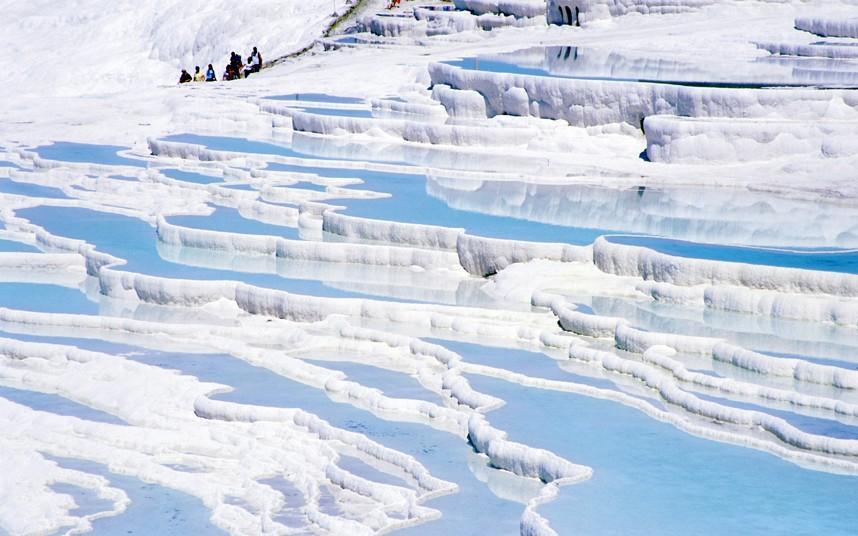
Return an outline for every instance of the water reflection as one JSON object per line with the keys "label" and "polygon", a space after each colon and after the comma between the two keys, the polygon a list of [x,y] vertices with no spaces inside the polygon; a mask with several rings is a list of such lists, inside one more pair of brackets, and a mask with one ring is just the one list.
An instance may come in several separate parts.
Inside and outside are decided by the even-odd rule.
{"label": "water reflection", "polygon": [[767,61],[768,58],[745,58],[701,56],[696,57],[680,56],[674,52],[647,53],[571,46],[547,46],[529,48],[510,53],[465,58],[447,63],[468,69],[494,72],[581,79],[645,82],[712,87],[735,87],[754,88],[770,86],[817,86],[858,87],[858,63],[843,59],[826,59],[826,68],[808,67],[803,57],[782,57],[776,62]]}
{"label": "water reflection", "polygon": [[430,176],[427,181],[427,193],[456,209],[568,227],[612,230],[617,232],[647,234],[685,240],[761,246],[796,247],[827,247],[850,248],[858,247],[858,223],[855,219],[855,207],[833,203],[813,202],[776,196],[771,193],[759,193],[742,188],[666,187],[635,187],[620,189],[578,184],[538,184],[529,182],[450,179]]}

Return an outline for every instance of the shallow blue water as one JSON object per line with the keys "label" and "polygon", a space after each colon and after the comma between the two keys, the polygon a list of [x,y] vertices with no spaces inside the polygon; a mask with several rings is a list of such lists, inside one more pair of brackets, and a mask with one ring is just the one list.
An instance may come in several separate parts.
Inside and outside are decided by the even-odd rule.
{"label": "shallow blue water", "polygon": [[[74,207],[49,207],[43,206],[16,211],[18,215],[46,228],[50,232],[63,236],[83,240],[96,246],[97,250],[129,261],[118,269],[157,276],[180,279],[221,280],[233,280],[263,287],[316,296],[337,297],[357,297],[366,295],[328,286],[321,281],[309,278],[311,274],[306,275],[307,279],[285,278],[270,273],[251,273],[173,263],[162,258],[157,251],[155,229],[141,220],[125,216],[98,212]],[[48,304],[53,301],[43,294],[41,298]]]}
{"label": "shallow blue water", "polygon": [[[267,169],[273,171],[296,173],[315,174],[327,178],[347,178],[352,179],[359,178],[365,181],[376,181],[393,180],[397,178],[407,178],[415,180],[425,179],[425,176],[421,174],[412,174],[397,172],[387,172],[331,167],[322,167],[318,166],[276,163],[269,163]],[[365,184],[354,184],[354,188],[366,189]]]}
{"label": "shallow blue water", "polygon": [[858,363],[854,360],[849,360],[835,359],[802,354],[767,351],[764,350],[760,352],[774,357],[791,359],[795,358],[818,364],[826,365],[853,370],[858,370]]}
{"label": "shallow blue water", "polygon": [[[508,405],[487,415],[492,424],[510,432],[510,438],[552,450],[572,461],[595,466],[597,475],[590,482],[562,489],[559,501],[540,508],[560,533],[609,534],[747,534],[850,534],[858,515],[851,506],[858,497],[858,483],[852,478],[807,471],[763,453],[694,438],[618,404],[568,394],[525,389],[502,381],[470,375],[468,379],[476,389],[505,399]],[[429,501],[428,506],[443,509],[445,518],[404,532],[408,534],[499,534],[516,533],[521,506],[494,498],[466,472],[457,454],[464,446],[454,438],[417,425],[384,422],[360,410],[328,400],[325,394],[226,356],[193,356],[147,351],[130,359],[184,372],[204,380],[232,385],[238,390],[217,397],[231,401],[283,407],[302,407],[337,425],[363,433],[389,446],[413,454],[438,476],[466,484],[464,493]],[[521,354],[450,341],[435,341],[461,353],[468,361],[505,366],[535,376],[543,376],[544,362],[557,369],[548,359],[523,350]],[[73,344],[108,351],[103,341]]]}
{"label": "shallow blue water", "polygon": [[306,181],[300,181],[295,183],[283,186],[290,188],[306,190],[321,192],[325,192],[328,188],[324,185],[318,184],[312,182]]}
{"label": "shallow blue water", "polygon": [[[389,291],[396,285],[385,279],[386,274],[395,275],[396,269],[378,268],[373,271],[379,275],[380,285],[349,284],[348,282],[363,283],[367,280],[343,278],[342,265],[286,259],[276,259],[272,256],[240,255],[203,249],[169,246],[157,241],[155,229],[141,220],[125,216],[67,207],[37,207],[18,211],[23,216],[57,234],[86,241],[97,246],[98,250],[129,261],[118,269],[146,274],[180,279],[225,280],[241,281],[258,286],[302,294],[331,297],[381,297],[390,301],[405,301]],[[294,232],[292,228],[245,222],[246,226],[264,234],[278,234],[285,237]],[[414,276],[409,281],[419,281],[420,277]],[[218,227],[217,222],[212,222],[209,227]],[[191,220],[195,223],[203,220]]]}
{"label": "shallow blue water", "polygon": [[231,184],[226,184],[220,185],[224,188],[233,190],[248,191],[258,191],[254,186],[250,184],[240,183],[233,183]]}
{"label": "shallow blue water", "polygon": [[298,239],[298,229],[293,227],[280,226],[266,223],[243,217],[237,209],[225,207],[216,207],[214,213],[207,216],[189,215],[169,216],[167,221],[176,225],[198,229],[203,229],[244,234],[265,235],[276,236],[294,239]]}
{"label": "shallow blue water", "polygon": [[[299,509],[305,505],[305,501],[303,496],[299,490],[290,482],[284,478],[276,477],[259,481],[260,483],[268,485],[282,494],[284,498],[285,511],[280,512],[272,518],[278,522],[287,526],[299,528],[307,525],[308,521],[305,516]],[[308,535],[313,534],[308,531]]]}
{"label": "shallow blue water", "polygon": [[[118,343],[100,339],[49,335],[30,333],[18,333],[8,329],[6,330],[0,329],[0,337],[9,338],[21,341],[65,345],[74,346],[86,350],[116,355],[128,352],[134,352],[143,351],[140,347]],[[51,328],[45,328],[49,333]]]}
{"label": "shallow blue water", "polygon": [[139,167],[147,167],[147,162],[140,160],[132,159],[120,156],[116,153],[127,148],[118,146],[65,142],[63,141],[37,147],[33,149],[39,156],[46,159],[65,162],[86,163],[109,165],[121,165]]}
{"label": "shallow blue water", "polygon": [[0,192],[4,193],[31,197],[55,199],[66,199],[69,197],[63,191],[57,188],[49,187],[33,184],[21,182],[17,182],[7,179],[0,179]]}
{"label": "shallow blue water", "polygon": [[383,220],[464,228],[469,232],[482,236],[546,242],[564,242],[576,244],[589,244],[607,231],[602,230],[559,226],[509,217],[491,215],[455,209],[426,193],[426,175],[323,167],[307,167],[274,163],[269,165],[270,170],[317,174],[322,177],[339,178],[360,178],[365,184],[352,185],[351,188],[392,194],[390,198],[366,200],[360,199],[343,199],[336,202],[347,206],[345,214]]}
{"label": "shallow blue water", "polygon": [[102,499],[95,492],[85,488],[65,483],[60,482],[50,485],[50,488],[56,492],[72,496],[78,506],[69,512],[73,515],[82,517],[112,510],[113,504],[110,500]]}
{"label": "shallow blue water", "polygon": [[[485,179],[470,181],[451,181],[430,177],[426,189],[431,195],[458,209],[538,221],[561,226],[616,230],[615,234],[638,234],[668,237],[687,241],[789,248],[858,248],[858,223],[854,218],[855,208],[838,204],[786,199],[742,188],[684,187],[648,187],[643,185],[619,188],[604,187],[585,184],[549,184]],[[795,219],[794,214],[803,214],[802,219]]]}
{"label": "shallow blue water", "polygon": [[60,415],[77,417],[81,419],[111,424],[125,425],[125,421],[113,415],[90,407],[59,395],[19,389],[0,385],[0,397],[25,406],[37,411],[44,411]]}
{"label": "shallow blue water", "polygon": [[858,273],[858,251],[854,250],[833,251],[833,250],[820,251],[808,250],[780,250],[754,247],[734,246],[714,244],[703,244],[664,238],[644,236],[612,236],[607,239],[613,243],[646,247],[664,253],[675,256],[733,262],[847,273]]}
{"label": "shallow blue water", "polygon": [[253,366],[227,356],[205,356],[150,354],[130,357],[136,361],[181,371],[207,381],[227,384],[235,388],[233,392],[217,395],[217,399],[240,403],[289,408],[296,407],[314,413],[335,426],[360,433],[387,446],[414,456],[429,469],[434,476],[458,483],[460,490],[456,495],[432,500],[426,505],[444,510],[444,518],[406,531],[407,534],[438,534],[447,531],[459,535],[508,534],[517,533],[522,505],[495,497],[467,470],[467,454],[471,449],[464,440],[419,424],[386,421],[376,418],[370,413],[345,404],[333,402],[322,392],[279,376],[265,369]]}
{"label": "shallow blue water", "polygon": [[[164,141],[202,145],[210,150],[223,151],[233,151],[251,154],[271,155],[308,158],[310,155],[298,152],[285,145],[239,138],[219,136],[207,136],[192,134],[178,134],[165,137]],[[323,157],[313,157],[315,158],[326,159]]]}
{"label": "shallow blue water", "polygon": [[614,298],[592,297],[592,306],[596,314],[607,316],[619,316],[631,321],[634,325],[646,330],[709,337],[723,338],[743,347],[772,355],[799,356],[810,361],[853,367],[856,356],[856,341],[854,329],[843,326],[752,316],[742,313],[685,307],[661,303],[644,303]]}
{"label": "shallow blue water", "polygon": [[858,427],[848,425],[837,421],[803,415],[788,411],[769,408],[752,403],[732,400],[718,396],[709,395],[700,393],[694,393],[696,397],[723,405],[737,408],[763,412],[783,419],[798,429],[808,433],[844,439],[858,439]]}
{"label": "shallow blue water", "polygon": [[814,42],[809,44],[813,45],[836,46],[858,46],[858,42],[847,42],[825,41]]}
{"label": "shallow blue water", "polygon": [[559,500],[540,507],[540,511],[561,534],[687,535],[760,534],[853,534],[858,522],[858,509],[853,507],[858,496],[858,480],[851,477],[808,471],[762,452],[696,438],[618,404],[565,393],[524,389],[517,385],[488,378],[468,376],[475,388],[507,400],[507,405],[487,415],[492,424],[510,432],[509,438],[547,449],[574,462],[595,467],[594,477],[589,482],[562,488]]}
{"label": "shallow blue water", "polygon": [[303,101],[338,104],[360,104],[365,101],[360,98],[338,96],[321,93],[294,93],[290,94],[266,97],[266,99],[288,101]]}
{"label": "shallow blue water", "polygon": [[606,389],[615,389],[613,382],[605,379],[586,377],[568,372],[560,368],[557,362],[544,354],[518,348],[496,347],[450,340],[430,339],[425,340],[442,346],[459,354],[465,362],[503,369],[524,374],[533,377],[551,380],[568,381]]}
{"label": "shallow blue water", "polygon": [[284,144],[251,140],[244,138],[217,136],[206,136],[186,133],[167,136],[163,140],[168,141],[201,145],[211,150],[243,152],[248,154],[281,156],[299,158],[310,158],[318,160],[344,160],[381,161],[392,163],[404,163],[398,160],[390,161],[381,157],[359,158],[353,155],[349,156],[336,157],[302,152]]}
{"label": "shallow blue water", "polygon": [[0,283],[0,306],[8,308],[29,311],[55,313],[72,313],[97,314],[99,310],[98,304],[92,302],[79,290],[55,285],[23,283]]}
{"label": "shallow blue water", "polygon": [[[330,178],[360,178],[364,184],[350,186],[355,189],[363,189],[391,194],[391,198],[377,199],[343,199],[336,202],[347,206],[346,214],[376,219],[464,228],[470,233],[482,236],[533,241],[560,242],[581,245],[591,244],[596,238],[623,229],[623,220],[617,218],[615,230],[577,226],[571,220],[568,225],[547,223],[526,218],[529,212],[517,217],[453,208],[448,201],[438,199],[426,190],[426,175],[273,163],[268,166],[269,170],[299,173],[311,173]],[[796,248],[794,252],[754,247],[726,246],[644,236],[610,236],[612,242],[653,248],[668,254],[700,258],[854,273],[858,272],[858,251],[840,251],[830,249],[823,252]],[[578,195],[587,188],[575,187],[568,192],[562,190],[555,192],[555,196]],[[536,210],[531,217],[538,218],[540,213]],[[490,195],[500,195],[489,188]],[[604,189],[593,188],[603,194]]]}
{"label": "shallow blue water", "polygon": [[[288,386],[292,389],[305,390],[315,394],[319,392],[283,379],[284,385],[280,385],[279,377],[263,369],[258,369],[228,356],[216,355],[179,355],[96,339],[85,339],[9,333],[0,331],[0,336],[26,341],[70,345],[89,350],[117,354],[131,353],[130,360],[174,370],[178,370],[205,380],[234,385],[242,391],[238,395],[246,394],[254,390],[276,389]],[[8,388],[0,387],[0,395],[31,407],[60,414],[119,424],[124,422],[112,416],[53,395],[35,396],[37,403],[27,399],[30,392],[22,392],[21,400],[7,395]],[[381,471],[352,456],[342,455],[337,465],[359,476],[378,482],[401,486],[406,484],[401,478]],[[78,513],[82,515],[107,509],[96,496],[80,488],[63,486],[63,491],[73,495],[80,506]],[[300,494],[288,481],[278,478],[263,481],[284,494],[288,508],[299,508],[304,505]],[[276,519],[290,526],[302,526],[307,522],[300,512],[287,513]],[[185,519],[198,508],[195,504],[190,511],[180,501],[177,506]],[[114,482],[128,492],[133,501],[137,501],[128,486]],[[99,472],[97,467],[92,472],[103,475],[114,481],[113,475]],[[372,421],[376,420],[371,414],[355,411],[358,416],[365,415]],[[150,503],[160,497],[151,493],[146,498]],[[319,394],[326,404],[333,404],[323,394]],[[123,517],[124,523],[131,527],[134,522]],[[303,393],[299,393],[291,400],[300,401]],[[154,487],[161,494],[163,488]],[[169,506],[173,501],[167,501],[164,506]],[[158,506],[153,503],[146,508]]]}
{"label": "shallow blue water", "polygon": [[335,40],[337,43],[348,44],[361,44],[362,42],[361,40],[356,37],[352,36],[344,36],[346,37],[341,37]]}
{"label": "shallow blue water", "polygon": [[341,455],[337,465],[341,468],[363,478],[380,483],[398,486],[407,486],[407,483],[402,479],[396,476],[382,471],[357,458],[351,456]]}
{"label": "shallow blue water", "polygon": [[0,239],[0,252],[39,252],[39,249],[31,245],[15,241]]}
{"label": "shallow blue water", "polygon": [[370,365],[348,361],[315,360],[302,358],[303,360],[328,369],[341,371],[346,374],[348,380],[356,382],[368,387],[379,389],[389,396],[395,398],[406,398],[427,401],[438,404],[442,404],[442,397],[424,388],[416,378],[406,374]]}
{"label": "shallow blue water", "polygon": [[[639,55],[630,55],[621,51],[610,52],[573,46],[544,46],[488,57],[470,57],[444,62],[464,69],[523,75],[590,80],[652,83],[708,87],[745,88],[759,88],[775,86],[809,86],[832,85],[840,87],[854,85],[858,80],[855,65],[845,61],[836,63],[842,71],[850,73],[854,76],[845,80],[835,72],[830,74],[822,71],[812,78],[803,77],[793,69],[800,65],[786,65],[782,68],[761,69],[754,61],[736,60],[718,62],[675,60],[670,55],[665,55],[645,58]],[[542,60],[534,60],[534,56],[541,54]]]}
{"label": "shallow blue water", "polygon": [[[114,487],[120,488],[130,497],[131,503],[123,513],[117,516],[101,518],[92,522],[93,534],[117,535],[122,534],[151,536],[220,535],[227,533],[210,523],[211,511],[196,497],[135,478],[110,472],[105,465],[89,461],[70,458],[47,457],[57,462],[60,466],[102,476],[108,479]],[[92,502],[92,494],[79,492],[72,494],[79,504],[83,503],[89,511],[98,504]]]}
{"label": "shallow blue water", "polygon": [[22,169],[19,165],[12,162],[7,161],[3,160],[0,160],[0,167],[13,168],[18,169]]}
{"label": "shallow blue water", "polygon": [[222,177],[210,176],[199,173],[173,169],[161,169],[160,172],[167,177],[172,179],[200,184],[206,184],[219,183],[223,182]]}
{"label": "shallow blue water", "polygon": [[372,118],[372,111],[368,109],[355,109],[333,108],[309,107],[305,107],[300,109],[305,112],[318,115],[340,117]]}

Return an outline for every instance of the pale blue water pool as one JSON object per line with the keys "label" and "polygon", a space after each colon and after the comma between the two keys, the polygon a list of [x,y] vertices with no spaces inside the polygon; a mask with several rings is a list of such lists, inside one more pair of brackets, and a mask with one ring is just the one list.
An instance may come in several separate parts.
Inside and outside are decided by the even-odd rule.
{"label": "pale blue water pool", "polygon": [[[152,483],[148,483],[136,478],[110,472],[106,466],[95,462],[78,459],[46,456],[62,467],[99,475],[108,479],[114,487],[121,488],[132,502],[123,513],[117,516],[101,518],[92,522],[93,534],[165,535],[171,536],[194,535],[221,535],[228,534],[208,521],[212,512],[196,497]],[[98,511],[106,505],[89,491],[73,488],[65,488],[86,511]]]}
{"label": "pale blue water pool", "polygon": [[[300,528],[305,526],[309,523],[305,516],[300,510],[305,504],[304,498],[300,491],[290,482],[282,478],[278,477],[262,480],[260,482],[269,486],[281,493],[284,498],[284,508],[272,519],[289,527]],[[308,536],[312,532],[307,532]]]}
{"label": "pale blue water pool", "polygon": [[[793,353],[788,353],[763,350],[758,351],[770,356],[788,359],[794,359],[796,358],[805,360],[809,362],[854,370],[858,369],[858,361],[855,359],[840,359],[828,357],[821,357],[812,355]],[[853,342],[858,342],[857,340]]]}
{"label": "pale blue water pool", "polygon": [[408,486],[405,480],[396,476],[382,471],[372,466],[360,459],[351,456],[341,455],[340,460],[336,463],[339,467],[352,473],[375,482],[398,486]]}
{"label": "pale blue water pool", "polygon": [[457,483],[460,488],[458,493],[430,501],[427,505],[441,510],[445,513],[442,519],[407,530],[406,534],[437,534],[448,530],[456,534],[509,534],[517,532],[522,505],[496,497],[468,470],[468,453],[472,450],[464,440],[423,425],[382,420],[367,412],[342,403],[333,402],[323,392],[286,379],[265,369],[253,366],[227,356],[199,356],[153,353],[131,357],[136,361],[181,371],[186,374],[194,375],[202,380],[228,384],[236,390],[214,397],[218,399],[239,403],[279,407],[298,407],[317,415],[335,426],[361,433],[382,444],[413,456],[427,467],[434,476]]}
{"label": "pale blue water pool", "polygon": [[0,239],[0,252],[39,252],[40,250],[34,246],[20,242],[8,240]]}
{"label": "pale blue water pool", "polygon": [[291,146],[293,150],[309,155],[318,160],[356,160],[370,162],[381,162],[394,164],[486,172],[499,172],[522,171],[537,173],[550,167],[548,160],[544,158],[512,153],[508,154],[488,154],[468,148],[455,148],[448,146],[399,143],[393,143],[388,139],[375,141],[338,137],[334,138],[292,131]]}
{"label": "pale blue water pool", "polygon": [[[73,207],[54,207],[43,206],[16,211],[19,215],[59,235],[82,240],[95,245],[98,250],[128,261],[118,269],[176,279],[224,280],[240,281],[253,285],[296,293],[330,297],[367,297],[367,294],[326,285],[321,274],[298,270],[291,272],[301,277],[283,277],[276,275],[273,258],[269,273],[257,273],[212,267],[215,263],[204,266],[177,263],[166,260],[159,254],[155,229],[141,220],[134,218]],[[37,301],[44,307],[58,307],[49,296],[41,294]],[[243,224],[259,231],[270,230],[265,224],[248,222]],[[19,293],[13,294],[19,298],[13,303],[24,305],[28,301]],[[218,252],[211,252],[212,258],[217,258]],[[198,253],[207,254],[204,249]],[[217,223],[208,223],[211,227]],[[297,264],[301,261],[289,261]],[[85,299],[79,293],[79,299]]]}
{"label": "pale blue water pool", "polygon": [[462,69],[512,74],[588,80],[651,83],[705,87],[755,89],[769,87],[793,87],[816,86],[855,87],[858,83],[858,66],[848,61],[836,61],[839,71],[814,71],[813,75],[802,73],[800,60],[785,64],[775,64],[759,61],[729,58],[702,58],[695,60],[668,53],[645,55],[626,50],[616,50],[571,46],[540,46],[514,52],[478,57],[470,57],[444,62]]}
{"label": "pale blue water pool", "polygon": [[311,191],[321,192],[325,192],[327,190],[327,186],[307,181],[301,181],[288,185],[284,185],[284,187],[289,188],[299,189]]}
{"label": "pale blue water pool", "polygon": [[0,397],[25,406],[37,411],[43,411],[66,416],[71,416],[90,421],[112,424],[125,425],[125,421],[111,414],[98,410],[64,397],[60,395],[20,389],[0,385]]}
{"label": "pale blue water pool", "polygon": [[210,150],[243,152],[248,154],[269,155],[304,158],[310,157],[310,155],[296,151],[286,145],[240,138],[220,136],[208,136],[192,134],[178,134],[165,137],[164,141],[202,145]]}
{"label": "pale blue water pool", "polygon": [[608,240],[614,243],[645,247],[664,253],[675,256],[731,262],[847,273],[858,273],[858,250],[831,250],[797,249],[791,250],[756,247],[742,247],[713,244],[704,244],[657,237],[637,236],[609,236]]}
{"label": "pale blue water pool", "polygon": [[858,509],[853,508],[858,495],[858,482],[852,477],[809,471],[770,455],[758,451],[696,438],[618,404],[564,393],[523,389],[515,384],[471,375],[469,379],[476,388],[507,400],[506,406],[489,414],[492,424],[510,431],[510,439],[548,449],[574,462],[596,467],[592,480],[562,489],[558,500],[540,507],[541,512],[561,534],[713,534],[853,534],[858,522]]}
{"label": "pale blue water pool", "polygon": [[220,183],[224,181],[221,177],[212,176],[194,172],[168,168],[159,170],[164,176],[177,180],[199,184],[205,184]]}
{"label": "pale blue water pool", "polygon": [[[345,157],[320,155],[294,148],[286,144],[222,136],[208,136],[186,133],[167,136],[162,140],[175,142],[201,145],[211,150],[242,152],[257,155],[267,155],[300,158],[311,158],[321,160],[366,160],[356,155]],[[370,161],[390,162],[382,157],[372,157]],[[396,160],[392,163],[403,163]]]}
{"label": "pale blue water pool", "polygon": [[383,220],[464,228],[469,232],[481,236],[551,242],[564,242],[576,244],[590,244],[599,236],[605,234],[606,230],[564,227],[527,220],[455,209],[426,192],[426,175],[312,166],[302,166],[274,163],[269,165],[270,170],[317,174],[322,177],[337,178],[360,178],[364,183],[346,187],[390,194],[391,198],[377,199],[339,199],[335,202],[346,206],[345,214]]}
{"label": "pale blue water pool", "polygon": [[[176,354],[99,340],[35,335],[10,335],[21,340],[72,345],[90,350],[116,354],[129,353],[128,359],[149,365],[180,371],[206,381],[230,385],[235,391],[214,397],[234,402],[279,407],[299,407],[316,414],[337,426],[365,433],[380,443],[399,449],[405,449],[424,463],[431,464],[447,473],[463,472],[464,497],[486,503],[487,512],[474,516],[468,514],[466,505],[451,503],[444,514],[456,515],[464,534],[477,534],[480,523],[492,527],[504,527],[502,534],[518,525],[519,505],[495,498],[469,474],[465,460],[469,447],[465,442],[445,433],[417,424],[388,422],[374,417],[371,413],[331,401],[324,393],[225,355],[200,355]],[[405,485],[399,477],[381,471],[352,456],[342,456],[337,465],[360,476],[379,482],[397,485]],[[395,394],[415,390],[409,377],[390,373],[384,385]],[[268,483],[285,494],[288,507],[299,508],[302,503],[292,486],[281,479],[269,479]],[[162,495],[163,489],[153,486],[158,493],[149,495],[143,508],[169,507],[175,503]],[[195,515],[198,506],[178,500],[175,504],[184,518]],[[304,525],[301,515],[287,515],[288,519],[278,519],[292,526]],[[133,488],[115,480],[115,485],[122,487],[136,503],[140,498],[132,495]],[[359,364],[348,370],[350,377],[357,380]],[[113,479],[113,475],[100,472],[87,465],[89,471]],[[126,518],[115,522],[133,524],[135,520]],[[74,496],[87,507],[91,501]],[[364,374],[366,379],[373,380],[372,376]],[[427,533],[432,533],[433,521]]]}
{"label": "pale blue water pool", "polygon": [[335,40],[336,43],[343,44],[353,45],[362,44],[363,42],[362,40],[354,36],[344,36],[346,37],[341,37]]}
{"label": "pale blue water pool", "polygon": [[543,379],[574,382],[604,389],[615,389],[614,383],[609,380],[595,377],[588,377],[571,373],[560,368],[558,362],[541,353],[518,348],[513,348],[483,345],[452,340],[426,339],[428,341],[442,346],[461,355],[465,362],[507,370]]}
{"label": "pale blue water pool", "polygon": [[725,406],[755,411],[761,411],[783,419],[793,426],[802,431],[813,434],[844,439],[858,439],[858,427],[832,420],[804,415],[788,411],[769,408],[757,404],[732,400],[722,397],[699,393],[694,394],[701,399],[718,403]]}
{"label": "pale blue water pool", "polygon": [[[694,242],[811,249],[816,248],[846,249],[858,247],[858,222],[855,218],[855,207],[847,203],[812,201],[776,197],[765,193],[738,187],[654,187],[644,185],[616,188],[587,184],[548,184],[508,180],[492,180],[489,176],[480,180],[454,180],[430,177],[426,187],[430,195],[457,209],[569,227],[613,229],[617,232],[665,237]],[[801,219],[794,218],[797,213],[804,214]]]}
{"label": "pale blue water pool", "polygon": [[[346,206],[345,214],[383,220],[464,228],[467,232],[481,236],[585,245],[602,236],[617,232],[631,232],[634,236],[610,236],[612,242],[647,247],[673,255],[728,261],[854,273],[858,270],[858,250],[831,248],[801,248],[781,249],[757,247],[738,247],[636,235],[647,230],[657,230],[668,235],[720,239],[730,237],[740,243],[781,243],[786,239],[773,226],[768,232],[749,219],[753,214],[766,212],[764,207],[757,206],[736,213],[734,221],[695,222],[692,215],[695,209],[691,201],[682,201],[708,192],[704,189],[662,191],[657,189],[613,190],[592,186],[574,185],[559,186],[488,181],[478,189],[449,190],[419,174],[272,163],[267,168],[273,171],[310,173],[329,178],[360,178],[364,183],[345,187],[387,193],[392,197],[380,199],[339,199],[334,202]],[[848,236],[855,224],[844,209],[835,206],[827,218],[821,215],[825,208],[818,207],[820,221],[804,228],[805,232],[816,233],[808,228],[824,224],[830,232],[840,227],[843,231],[826,236],[814,234],[801,241],[817,240],[824,243],[851,242]],[[720,193],[721,203],[726,203],[741,192]],[[522,195],[526,195],[527,205],[512,205],[513,200],[521,204]],[[642,221],[651,213],[649,222]]]}
{"label": "pale blue water pool", "polygon": [[[510,431],[510,438],[551,450],[573,461],[598,468],[592,481],[562,489],[559,500],[539,508],[560,533],[617,534],[718,534],[729,533],[806,534],[850,534],[858,515],[851,507],[858,491],[854,478],[808,471],[764,453],[692,437],[618,404],[564,393],[524,389],[508,382],[468,375],[474,388],[505,399],[506,406],[487,415],[493,425]],[[435,534],[447,530],[458,534],[515,533],[521,506],[486,494],[484,485],[466,478],[459,452],[465,446],[453,437],[418,425],[384,422],[366,412],[329,400],[323,393],[224,355],[186,355],[144,350],[130,359],[195,375],[202,380],[230,384],[237,390],[217,397],[235,402],[307,409],[337,425],[364,433],[384,444],[411,453],[443,479],[451,477],[465,488],[462,493],[430,501],[428,505],[443,510],[444,518],[403,532],[409,534]],[[512,369],[541,377],[542,361],[524,350],[522,355],[466,343],[435,341],[462,353],[468,361],[499,365],[514,359],[520,365]],[[397,483],[397,479],[357,461],[345,459],[342,466],[368,478]],[[105,350],[103,341],[76,341],[75,345]],[[485,500],[486,508],[469,511]],[[114,351],[133,349],[119,345]]]}
{"label": "pale blue water pool", "polygon": [[61,141],[46,145],[40,146],[33,149],[39,156],[46,159],[64,162],[85,163],[108,165],[118,165],[138,167],[147,167],[146,161],[128,158],[118,155],[118,152],[128,148],[117,146],[91,144]]}
{"label": "pale blue water pool", "polygon": [[218,206],[213,213],[207,216],[187,215],[171,216],[165,219],[170,223],[185,227],[235,233],[259,235],[268,235],[294,239],[298,238],[298,228],[270,224],[247,218],[241,215],[237,209]]}
{"label": "pale blue water pool", "polygon": [[373,118],[372,110],[367,109],[332,108],[312,107],[302,107],[301,110],[305,112],[317,115],[340,117],[367,118]]}
{"label": "pale blue water pool", "polygon": [[226,184],[221,185],[221,187],[233,190],[247,191],[252,192],[257,190],[254,186],[250,184],[236,183]]}
{"label": "pale blue water pool", "polygon": [[389,396],[395,398],[402,398],[422,400],[438,404],[442,404],[443,397],[424,388],[416,378],[403,373],[397,372],[366,364],[350,361],[316,360],[305,358],[303,360],[325,368],[341,371],[346,374],[347,380],[356,382],[366,386],[379,389]]}
{"label": "pale blue water pool", "polygon": [[49,486],[53,491],[73,497],[78,506],[69,512],[73,515],[82,517],[112,510],[113,506],[112,502],[108,500],[100,498],[95,492],[85,488],[65,483],[55,483]]}
{"label": "pale blue water pool", "polygon": [[61,336],[50,333],[50,328],[46,328],[47,334],[39,333],[17,332],[7,328],[6,330],[0,329],[0,337],[9,338],[21,341],[74,346],[89,351],[105,353],[112,355],[117,355],[129,352],[145,351],[139,347],[100,339],[65,336]]}
{"label": "pale blue water pool", "polygon": [[809,361],[844,366],[851,368],[855,366],[858,346],[854,328],[829,324],[819,324],[780,319],[772,319],[731,312],[680,306],[658,303],[643,303],[621,299],[595,296],[592,300],[592,308],[598,315],[623,317],[642,329],[653,331],[699,336],[722,338],[749,349],[775,356],[798,356]]}
{"label": "pale blue water pool", "polygon": [[63,191],[57,188],[22,182],[18,182],[7,179],[0,179],[0,193],[12,194],[17,195],[40,198],[57,199],[66,199],[69,197]]}
{"label": "pale blue water pool", "polygon": [[339,96],[322,93],[311,93],[297,93],[265,97],[272,100],[291,101],[304,101],[335,104],[362,104],[364,100],[359,98]]}
{"label": "pale blue water pool", "polygon": [[28,311],[54,313],[75,313],[98,314],[99,308],[98,304],[91,301],[79,290],[50,284],[20,283],[10,283],[0,282],[0,306],[8,308]]}

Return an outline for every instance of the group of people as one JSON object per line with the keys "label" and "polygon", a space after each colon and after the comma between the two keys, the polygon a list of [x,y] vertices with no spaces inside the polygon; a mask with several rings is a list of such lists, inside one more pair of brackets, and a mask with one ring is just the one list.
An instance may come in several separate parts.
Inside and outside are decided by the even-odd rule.
{"label": "group of people", "polygon": [[[262,56],[255,46],[252,51],[245,64],[241,56],[233,51],[231,53],[230,62],[226,67],[221,79],[222,81],[226,81],[249,77],[251,74],[259,72],[262,67]],[[182,69],[179,81],[180,84],[192,82],[211,82],[218,81],[215,71],[211,63],[204,74],[198,65],[195,68],[195,72],[192,76],[186,69]]]}

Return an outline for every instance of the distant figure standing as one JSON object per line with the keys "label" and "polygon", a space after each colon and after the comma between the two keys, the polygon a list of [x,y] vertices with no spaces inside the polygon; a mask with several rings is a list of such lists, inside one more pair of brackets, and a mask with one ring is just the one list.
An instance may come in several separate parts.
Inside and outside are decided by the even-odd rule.
{"label": "distant figure standing", "polygon": [[180,85],[181,84],[187,83],[192,81],[192,78],[190,74],[184,69],[182,69],[179,81]]}
{"label": "distant figure standing", "polygon": [[231,55],[231,59],[230,63],[232,67],[233,73],[234,78],[236,79],[240,78],[243,69],[242,60],[241,56],[232,51]]}
{"label": "distant figure standing", "polygon": [[217,81],[217,79],[214,68],[213,68],[212,64],[209,64],[207,69],[205,81],[210,82]]}
{"label": "distant figure standing", "polygon": [[248,59],[248,67],[245,76],[247,76],[251,73],[257,73],[261,70],[262,64],[262,58],[260,53],[258,52],[257,47],[253,47],[252,53]]}
{"label": "distant figure standing", "polygon": [[196,82],[202,82],[206,79],[204,75],[201,71],[199,66],[195,66],[195,73],[193,77],[193,81]]}

